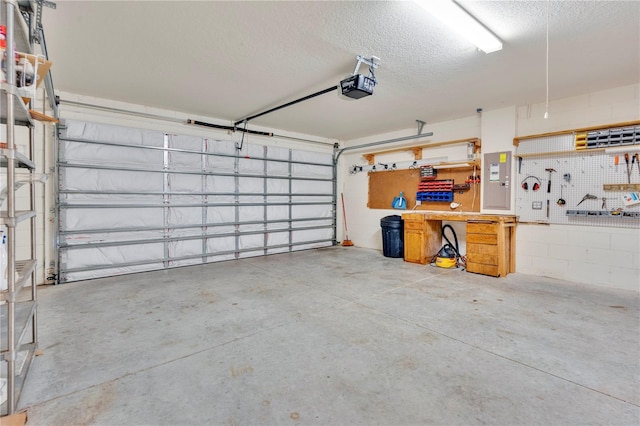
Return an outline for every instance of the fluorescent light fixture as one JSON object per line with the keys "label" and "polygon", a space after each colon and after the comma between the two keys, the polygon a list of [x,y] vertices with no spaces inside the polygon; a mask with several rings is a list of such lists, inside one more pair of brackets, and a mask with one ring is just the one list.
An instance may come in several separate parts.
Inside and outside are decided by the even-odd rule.
{"label": "fluorescent light fixture", "polygon": [[452,0],[413,0],[419,5],[428,12],[441,20],[480,49],[486,53],[494,52],[502,49],[502,42],[484,26]]}

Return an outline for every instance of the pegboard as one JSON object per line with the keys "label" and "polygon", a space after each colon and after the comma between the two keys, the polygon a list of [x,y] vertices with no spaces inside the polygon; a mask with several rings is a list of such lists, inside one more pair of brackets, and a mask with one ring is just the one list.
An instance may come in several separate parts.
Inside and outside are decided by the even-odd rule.
{"label": "pegboard", "polygon": [[[407,210],[451,211],[451,201],[461,204],[457,211],[472,212],[480,212],[480,183],[469,184],[469,189],[462,191],[453,191],[453,200],[431,202],[423,201],[420,206],[416,206],[416,194],[420,181],[420,169],[381,171],[368,173],[369,180],[368,209],[390,209],[393,199],[402,191],[407,201]],[[473,172],[473,168],[446,168],[437,170],[437,180],[451,180],[456,184],[463,184]]]}
{"label": "pegboard", "polygon": [[420,178],[420,173],[419,169],[407,169],[403,170],[368,172],[369,182],[369,190],[367,207],[371,209],[391,209],[394,197],[397,197],[402,191],[407,203],[408,208],[411,209],[416,203],[416,194],[417,188]]}
{"label": "pegboard", "polygon": [[[640,228],[640,203],[626,207],[623,196],[632,192],[640,192],[628,183],[640,185],[640,164],[632,162],[635,151],[629,148],[629,164],[630,172],[628,176],[623,152],[615,154],[607,153],[603,150],[574,150],[575,134],[561,134],[520,141],[515,155],[516,167],[516,188],[515,192],[516,212],[521,222],[540,222],[544,223],[586,225],[631,228]],[[620,160],[615,164],[616,154]],[[537,182],[539,189],[533,190]],[[522,188],[525,181],[527,189]],[[556,170],[551,173],[547,169]]]}

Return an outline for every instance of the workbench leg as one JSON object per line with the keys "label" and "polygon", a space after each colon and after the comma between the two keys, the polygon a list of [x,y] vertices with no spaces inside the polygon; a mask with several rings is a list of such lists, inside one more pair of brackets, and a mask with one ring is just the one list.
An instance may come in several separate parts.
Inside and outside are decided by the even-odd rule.
{"label": "workbench leg", "polygon": [[516,226],[514,223],[510,228],[510,244],[509,242],[510,247],[509,272],[514,274],[516,271]]}

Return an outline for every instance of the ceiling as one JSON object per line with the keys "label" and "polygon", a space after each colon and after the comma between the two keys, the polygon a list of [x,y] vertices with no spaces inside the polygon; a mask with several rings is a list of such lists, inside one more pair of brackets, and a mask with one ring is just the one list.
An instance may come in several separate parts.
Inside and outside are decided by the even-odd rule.
{"label": "ceiling", "polygon": [[549,8],[549,95],[552,100],[640,82],[640,1],[458,1],[461,5],[503,40],[503,50],[486,55],[410,1],[174,1],[58,1],[56,10],[44,8],[43,21],[55,88],[67,92],[105,98],[220,119],[219,124],[227,124],[338,84],[354,70],[357,55],[376,56],[382,61],[376,72],[378,83],[374,95],[353,101],[332,92],[250,121],[249,126],[265,127],[340,140],[347,140],[416,126],[416,118],[430,123],[473,115],[478,107],[487,110],[508,106],[544,102],[547,3]]}

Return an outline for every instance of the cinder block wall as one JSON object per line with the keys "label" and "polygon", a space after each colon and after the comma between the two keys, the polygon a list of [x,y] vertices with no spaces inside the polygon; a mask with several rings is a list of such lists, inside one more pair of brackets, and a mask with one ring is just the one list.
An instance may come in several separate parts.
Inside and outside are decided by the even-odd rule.
{"label": "cinder block wall", "polygon": [[[588,284],[630,290],[640,293],[640,230],[608,227],[564,225],[523,225],[518,225],[516,262],[518,272],[553,277]],[[631,121],[640,119],[640,83],[551,102],[549,112],[549,119],[544,120],[544,103],[517,107],[516,131],[518,136]]]}
{"label": "cinder block wall", "polygon": [[553,277],[590,284],[638,291],[640,283],[640,233],[635,229],[590,227],[584,226],[548,226],[520,225],[517,232],[517,271],[525,273]]}

